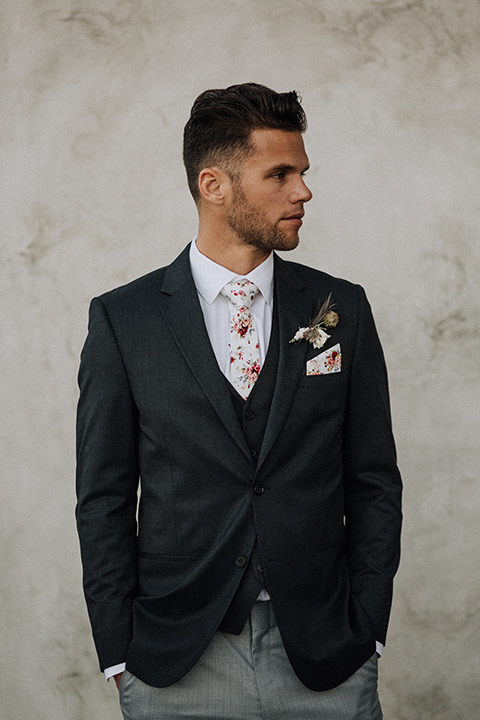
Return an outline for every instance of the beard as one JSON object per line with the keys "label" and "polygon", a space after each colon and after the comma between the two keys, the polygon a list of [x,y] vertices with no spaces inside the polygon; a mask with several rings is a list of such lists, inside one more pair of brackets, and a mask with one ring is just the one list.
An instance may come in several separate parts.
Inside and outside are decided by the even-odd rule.
{"label": "beard", "polygon": [[232,208],[227,218],[230,226],[244,243],[262,250],[291,250],[297,247],[299,240],[298,233],[292,237],[281,231],[276,224],[272,224],[263,211],[249,204],[241,188],[235,183],[233,191],[233,203]]}

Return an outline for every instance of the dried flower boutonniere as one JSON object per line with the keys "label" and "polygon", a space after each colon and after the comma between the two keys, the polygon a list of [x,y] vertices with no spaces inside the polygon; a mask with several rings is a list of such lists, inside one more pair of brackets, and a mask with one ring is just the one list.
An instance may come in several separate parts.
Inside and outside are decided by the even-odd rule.
{"label": "dried flower boutonniere", "polygon": [[289,342],[291,343],[302,340],[306,340],[311,343],[314,347],[318,349],[322,347],[330,336],[325,332],[325,328],[335,328],[339,321],[339,315],[333,310],[335,303],[331,302],[331,292],[324,302],[319,307],[315,315],[310,319],[308,327],[299,328],[296,334]]}

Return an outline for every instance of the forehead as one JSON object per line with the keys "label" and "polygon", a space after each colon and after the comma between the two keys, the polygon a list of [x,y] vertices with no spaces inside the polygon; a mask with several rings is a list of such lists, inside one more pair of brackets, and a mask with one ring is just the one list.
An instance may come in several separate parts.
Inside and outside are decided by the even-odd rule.
{"label": "forehead", "polygon": [[303,171],[308,165],[308,158],[305,150],[302,133],[294,131],[266,128],[252,130],[250,138],[254,151],[246,158],[244,167],[261,167],[277,167],[288,166]]}

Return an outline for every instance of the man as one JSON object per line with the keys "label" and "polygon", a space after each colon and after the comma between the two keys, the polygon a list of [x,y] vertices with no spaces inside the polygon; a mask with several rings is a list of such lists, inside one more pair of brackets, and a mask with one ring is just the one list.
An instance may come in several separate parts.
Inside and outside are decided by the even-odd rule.
{"label": "man", "polygon": [[196,101],[184,132],[184,163],[199,216],[198,238],[170,265],[93,300],[79,376],[77,510],[87,602],[101,668],[119,684],[122,710],[127,720],[178,718],[348,718],[381,719],[376,686],[376,652],[384,644],[399,553],[401,483],[395,460],[384,359],[363,289],[312,269],[280,259],[274,251],[296,248],[305,205],[313,196],[303,180],[309,165],[302,138],[307,123],[296,93],[277,93],[260,85],[246,84],[203,93]]}

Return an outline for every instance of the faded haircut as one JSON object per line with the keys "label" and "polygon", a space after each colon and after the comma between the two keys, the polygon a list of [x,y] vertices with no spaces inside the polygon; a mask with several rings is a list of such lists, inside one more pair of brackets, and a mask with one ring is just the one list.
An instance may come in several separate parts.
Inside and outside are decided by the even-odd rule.
{"label": "faded haircut", "polygon": [[305,113],[301,105],[301,99],[296,91],[278,93],[265,86],[254,83],[245,83],[222,89],[207,90],[197,97],[193,105],[189,119],[184,128],[183,158],[190,190],[196,203],[201,199],[198,184],[199,174],[203,168],[215,165],[221,168],[234,180],[238,180],[240,176],[240,164],[253,150],[250,136],[253,129],[268,128],[290,131],[305,132],[307,125]]}

